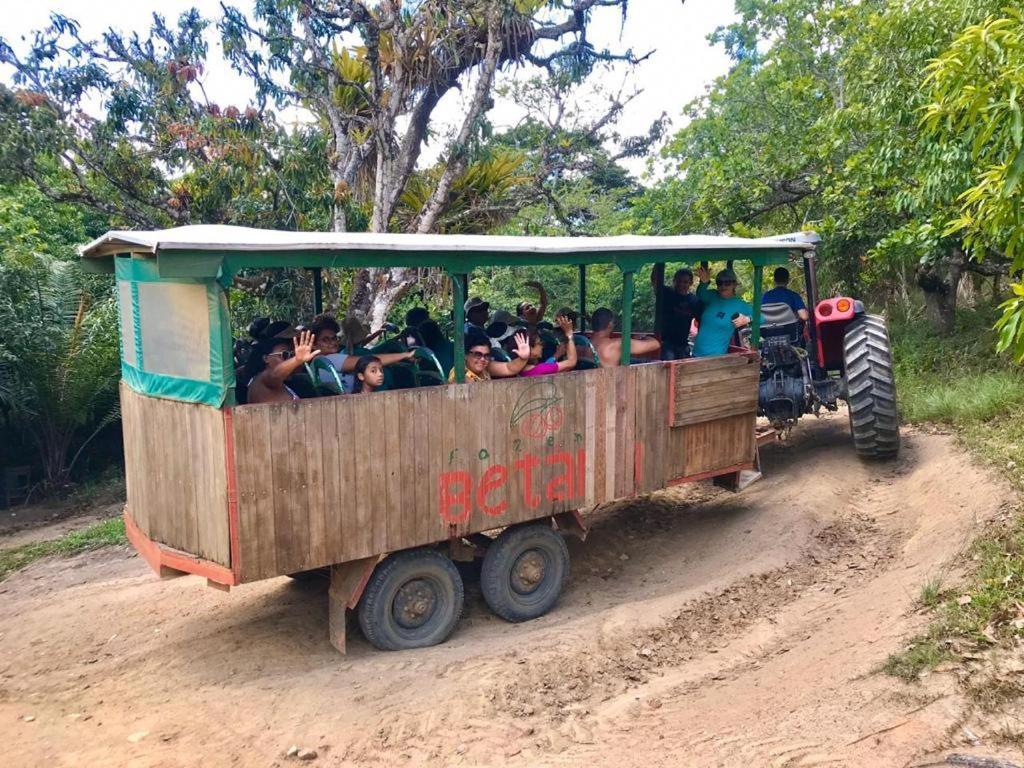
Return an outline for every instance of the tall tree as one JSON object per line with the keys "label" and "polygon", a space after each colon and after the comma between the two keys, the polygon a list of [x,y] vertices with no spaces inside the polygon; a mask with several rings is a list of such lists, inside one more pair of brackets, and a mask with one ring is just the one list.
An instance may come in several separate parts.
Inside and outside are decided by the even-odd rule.
{"label": "tall tree", "polygon": [[[447,93],[465,89],[464,114],[442,150],[440,167],[416,213],[401,223],[405,231],[424,233],[435,231],[470,160],[472,147],[492,103],[495,79],[500,69],[530,64],[584,78],[595,61],[614,59],[636,60],[629,51],[620,54],[596,49],[586,38],[592,13],[614,9],[624,14],[628,0],[576,0],[554,3],[543,0],[470,0],[458,3],[430,0],[415,4],[389,0],[373,5],[357,0],[267,0],[258,4],[252,20],[236,8],[226,7],[221,26],[225,51],[235,66],[254,80],[262,100],[308,108],[315,114],[329,137],[325,161],[334,185],[333,228],[339,232],[350,228],[348,210],[353,197],[368,202],[370,230],[386,231],[395,227],[397,212],[427,141],[435,137],[434,112]],[[349,308],[378,324],[416,278],[415,271],[369,269],[356,276]]]}
{"label": "tall tree", "polygon": [[667,146],[666,156],[679,173],[658,186],[637,208],[638,225],[663,232],[679,230],[757,232],[815,227],[825,236],[823,265],[834,287],[851,292],[874,286],[896,299],[912,281],[921,288],[935,327],[950,331],[960,277],[966,270],[988,275],[1007,266],[994,252],[979,260],[969,259],[963,240],[945,226],[956,214],[956,197],[969,186],[969,147],[962,136],[935,137],[922,130],[921,115],[928,98],[922,84],[928,62],[942,52],[965,26],[998,9],[999,0],[867,0],[858,4],[827,0],[738,0],[739,21],[713,35],[736,60],[732,70],[688,109],[692,120]]}
{"label": "tall tree", "polygon": [[148,33],[126,35],[110,30],[97,40],[84,39],[74,21],[56,14],[47,27],[35,33],[27,52],[18,52],[0,37],[0,61],[14,67],[14,89],[0,84],[0,174],[9,179],[29,179],[54,201],[85,204],[110,216],[113,224],[149,228],[198,222],[237,223],[298,228],[328,209],[333,195],[325,173],[317,174],[322,164],[307,162],[321,148],[316,132],[284,132],[270,114],[245,105],[220,105],[207,98],[203,85],[209,23],[191,9],[172,24],[156,14]]}

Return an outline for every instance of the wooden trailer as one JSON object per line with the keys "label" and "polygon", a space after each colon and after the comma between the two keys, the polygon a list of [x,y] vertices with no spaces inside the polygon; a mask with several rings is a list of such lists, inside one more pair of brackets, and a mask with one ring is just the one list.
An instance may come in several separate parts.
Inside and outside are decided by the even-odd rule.
{"label": "wooden trailer", "polygon": [[602,503],[704,478],[734,478],[754,465],[759,357],[750,351],[670,363],[653,362],[535,377],[380,392],[371,397],[321,397],[270,405],[235,404],[232,336],[225,287],[244,268],[288,266],[319,270],[371,266],[437,267],[447,270],[453,281],[457,379],[463,380],[463,306],[469,273],[485,265],[578,264],[582,315],[586,315],[586,264],[613,263],[623,271],[623,362],[629,362],[633,276],[644,263],[749,260],[754,265],[755,345],[762,271],[808,245],[783,239],[749,240],[715,237],[532,238],[289,233],[216,226],[196,226],[153,232],[112,232],[83,248],[83,260],[91,269],[115,273],[120,312],[122,372],[121,395],[127,484],[126,529],[133,545],[161,577],[195,574],[222,589],[276,576],[330,568],[330,640],[344,652],[346,609],[356,609],[365,635],[379,648],[394,649],[441,643],[453,629],[461,611],[463,583],[451,560],[483,555],[482,588],[492,610],[513,622],[539,616],[553,606],[568,574],[568,555],[561,532],[585,536],[583,513]]}

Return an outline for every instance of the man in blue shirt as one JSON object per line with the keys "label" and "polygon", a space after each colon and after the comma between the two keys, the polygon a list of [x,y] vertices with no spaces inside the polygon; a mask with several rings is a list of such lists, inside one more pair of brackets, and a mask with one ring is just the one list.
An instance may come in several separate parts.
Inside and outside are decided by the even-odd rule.
{"label": "man in blue shirt", "polygon": [[694,357],[723,355],[727,353],[732,336],[738,330],[751,324],[753,309],[750,304],[736,296],[737,279],[734,270],[724,269],[716,275],[716,290],[712,291],[709,287],[710,279],[709,272],[704,266],[699,269],[700,284],[696,293],[704,308],[692,353]]}
{"label": "man in blue shirt", "polygon": [[774,273],[774,287],[762,295],[762,305],[774,303],[780,303],[788,305],[802,322],[806,322],[809,318],[809,312],[801,296],[796,292],[788,288],[791,273],[784,267],[778,267]]}

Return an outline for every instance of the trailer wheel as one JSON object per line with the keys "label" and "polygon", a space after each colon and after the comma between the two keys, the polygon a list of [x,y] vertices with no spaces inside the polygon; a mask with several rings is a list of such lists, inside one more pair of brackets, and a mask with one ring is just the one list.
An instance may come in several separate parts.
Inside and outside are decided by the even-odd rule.
{"label": "trailer wheel", "polygon": [[455,628],[462,611],[464,600],[464,589],[461,577],[451,560],[433,549],[417,549],[391,554],[375,568],[358,605],[358,619],[362,632],[369,642],[381,650],[399,650],[436,645],[446,640]]}
{"label": "trailer wheel", "polygon": [[896,402],[896,392],[890,344],[884,319],[874,315],[864,315],[853,322],[846,331],[844,341],[844,377],[852,437],[856,451],[864,459],[884,459],[896,457],[900,447],[899,425]]}
{"label": "trailer wheel", "polygon": [[484,557],[481,572],[481,587],[484,599],[495,614],[511,622],[522,622],[544,615],[556,604],[569,573],[569,553],[564,538],[547,524],[533,524],[509,528],[502,532],[488,548]]}

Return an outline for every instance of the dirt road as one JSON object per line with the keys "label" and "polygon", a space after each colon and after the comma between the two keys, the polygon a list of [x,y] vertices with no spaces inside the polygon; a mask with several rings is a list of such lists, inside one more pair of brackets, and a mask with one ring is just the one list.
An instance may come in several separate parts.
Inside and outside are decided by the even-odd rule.
{"label": "dirt road", "polygon": [[[475,582],[468,581],[466,614],[449,643],[424,651],[380,653],[353,634],[348,657],[337,656],[326,640],[326,589],[279,579],[220,593],[192,577],[160,582],[132,552],[123,548],[39,563],[0,584],[0,728],[5,766],[260,766],[298,764],[284,755],[291,745],[317,750],[315,765],[478,765],[697,766],[922,765],[930,756],[963,750],[962,704],[949,675],[938,673],[911,687],[876,672],[884,659],[927,621],[914,607],[924,580],[939,573],[955,581],[959,556],[985,523],[1008,513],[1012,492],[993,475],[975,466],[946,437],[912,433],[897,464],[873,466],[858,463],[849,445],[844,417],[803,424],[791,442],[764,450],[765,480],[735,496],[700,485],[610,506],[591,515],[592,533],[586,544],[570,543],[574,572],[563,600],[551,615],[525,625],[510,625],[487,613]],[[982,743],[1006,758],[1014,753]]]}

